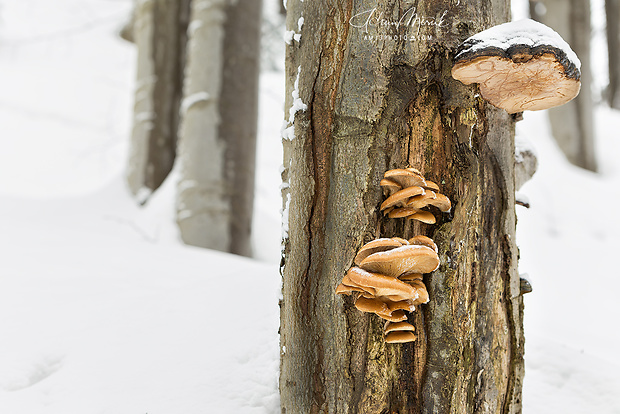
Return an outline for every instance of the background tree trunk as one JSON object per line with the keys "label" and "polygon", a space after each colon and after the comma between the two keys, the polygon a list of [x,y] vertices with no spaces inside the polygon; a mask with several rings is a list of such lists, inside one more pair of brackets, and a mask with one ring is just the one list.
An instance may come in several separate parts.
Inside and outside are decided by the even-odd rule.
{"label": "background tree trunk", "polygon": [[[476,86],[467,87],[450,77],[454,49],[468,36],[510,19],[510,2],[497,0],[471,2],[440,0],[390,2],[386,0],[304,2],[300,0],[288,0],[287,29],[296,31],[299,17],[305,17],[300,40],[287,48],[287,106],[295,116],[293,130],[285,130],[283,192],[288,231],[282,264],[283,298],[281,305],[281,363],[280,388],[283,413],[520,413],[523,363],[522,299],[519,295],[515,239],[514,184],[514,120],[506,113],[480,100]],[[419,337],[414,344],[384,344],[381,319],[355,310],[351,299],[333,294],[362,244],[378,237],[410,237],[416,234],[430,235],[438,245],[442,267],[424,278],[431,299],[410,317]],[[419,168],[427,178],[438,183],[453,202],[452,212],[433,226],[383,218],[378,209],[383,197],[378,183],[387,169],[408,166]],[[419,18],[433,18],[438,26],[426,25],[407,27],[352,27],[349,19],[377,7],[376,17],[396,21],[413,9]],[[419,35],[413,40],[375,37],[384,34]],[[367,14],[353,20],[363,26]]]}
{"label": "background tree trunk", "polygon": [[246,255],[251,254],[250,235],[254,186],[254,164],[255,160],[261,2],[254,0],[193,0],[192,5],[192,18],[189,27],[188,59],[182,109],[183,121],[180,134],[179,155],[181,178],[178,184],[177,219],[183,241],[187,244]]}
{"label": "background tree trunk", "polygon": [[134,118],[127,177],[129,187],[140,203],[145,203],[150,194],[160,186],[172,168],[175,159],[179,121],[179,108],[182,92],[185,49],[190,0],[148,0],[137,2],[132,21],[133,39],[136,43],[138,52],[137,81],[134,110]]}
{"label": "background tree trunk", "polygon": [[620,27],[620,0],[605,0],[605,6],[607,26],[606,25],[608,48],[609,74],[609,86],[607,92],[607,96],[609,104],[612,108],[620,109]]}
{"label": "background tree trunk", "polygon": [[254,197],[256,145],[258,114],[258,89],[260,65],[260,43],[262,0],[236,0],[227,7],[225,29],[223,57],[222,86],[219,108],[221,119],[219,130],[220,139],[226,142],[226,152],[225,179],[231,189],[230,198],[230,210],[232,218],[229,230],[232,243],[227,251],[241,255],[250,256],[252,252],[251,243],[251,233]]}
{"label": "background tree trunk", "polygon": [[[570,102],[562,106],[550,109],[548,113],[554,138],[570,162],[580,167],[593,171],[597,171],[597,165],[594,147],[593,102],[591,89],[592,85],[592,75],[590,59],[590,41],[591,35],[590,12],[590,0],[545,0],[536,2],[530,1],[530,11],[533,19],[537,20],[549,26],[559,33],[570,45],[581,61],[581,90],[578,96]],[[545,7],[536,6],[537,4]]]}

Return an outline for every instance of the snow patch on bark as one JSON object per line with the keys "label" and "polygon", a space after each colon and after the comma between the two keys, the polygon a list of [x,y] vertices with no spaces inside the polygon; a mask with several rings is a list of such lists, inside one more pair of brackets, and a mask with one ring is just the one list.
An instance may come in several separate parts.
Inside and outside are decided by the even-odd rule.
{"label": "snow patch on bark", "polygon": [[288,239],[289,223],[289,212],[291,199],[291,195],[290,192],[285,195],[286,202],[285,200],[284,207],[281,212],[282,218],[282,238],[283,244],[286,239]]}
{"label": "snow patch on bark", "polygon": [[295,136],[294,131],[294,126],[288,126],[288,123],[285,121],[281,130],[281,137],[284,139],[291,141],[293,140]]}
{"label": "snow patch on bark", "polygon": [[201,28],[203,26],[203,22],[201,20],[193,19],[188,26],[187,31],[188,36],[193,36],[197,30]]}
{"label": "snow patch on bark", "polygon": [[198,92],[184,98],[181,105],[181,109],[182,113],[186,113],[191,107],[200,102],[207,102],[211,97],[210,93],[202,91],[204,92]]}
{"label": "snow patch on bark", "polygon": [[301,66],[298,66],[297,76],[294,83],[294,89],[291,94],[293,99],[292,105],[289,109],[289,115],[288,120],[285,121],[281,129],[281,137],[286,140],[292,141],[295,136],[294,122],[296,113],[298,112],[307,110],[307,105],[301,100],[299,90],[299,82],[301,70]]}
{"label": "snow patch on bark", "polygon": [[293,104],[289,110],[289,123],[294,124],[295,114],[300,111],[304,111],[307,109],[307,105],[302,101],[299,95],[299,83],[301,70],[301,66],[298,66],[297,76],[294,85],[294,89],[292,93],[293,100]]}
{"label": "snow patch on bark", "polygon": [[304,18],[302,15],[298,20],[297,24],[298,28],[297,31],[299,32],[295,32],[295,30],[286,30],[284,33],[284,40],[286,44],[291,45],[293,44],[293,40],[299,43],[301,39],[301,30],[304,23]]}

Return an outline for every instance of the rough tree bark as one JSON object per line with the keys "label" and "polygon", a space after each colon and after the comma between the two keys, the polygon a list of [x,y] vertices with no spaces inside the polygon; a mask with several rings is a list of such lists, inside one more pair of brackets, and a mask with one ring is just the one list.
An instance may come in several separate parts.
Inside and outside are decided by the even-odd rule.
{"label": "rough tree bark", "polygon": [[612,108],[620,109],[620,20],[620,0],[606,0],[605,5],[606,19],[607,23],[606,27],[608,47],[609,77],[609,84],[607,92],[607,96],[609,104]]}
{"label": "rough tree bark", "polygon": [[251,255],[250,235],[254,189],[254,174],[258,101],[258,83],[261,1],[253,0],[193,0],[192,5],[192,17],[189,29],[188,59],[183,102],[181,108],[183,119],[180,135],[179,152],[181,178],[178,184],[177,217],[182,239],[188,244],[244,255]]}
{"label": "rough tree bark", "polygon": [[[281,408],[285,413],[520,413],[523,364],[522,298],[519,294],[514,203],[514,121],[507,113],[481,101],[475,85],[467,87],[452,79],[450,71],[455,49],[467,36],[510,19],[510,6],[507,0],[462,1],[440,0],[413,1],[363,0],[309,2],[288,0],[287,28],[297,31],[299,18],[304,17],[300,39],[287,48],[287,119],[292,122],[284,134],[283,194],[287,236],[283,241],[281,323]],[[357,311],[350,298],[333,294],[361,245],[376,237],[410,237],[416,234],[430,235],[439,246],[441,268],[424,278],[431,299],[410,317],[419,337],[414,344],[384,344],[381,319]],[[385,170],[408,166],[419,168],[427,178],[438,183],[453,202],[452,213],[433,226],[383,218],[377,209],[383,199],[379,183]],[[413,40],[379,36],[390,34],[416,36]],[[407,24],[375,26],[383,22],[398,22],[402,17]]]}
{"label": "rough tree bark", "polygon": [[549,26],[559,33],[570,45],[581,61],[581,90],[578,96],[572,101],[562,106],[550,109],[549,115],[553,136],[569,161],[575,165],[593,171],[597,171],[597,165],[594,146],[593,101],[591,90],[592,80],[590,53],[591,26],[590,19],[590,0],[545,0],[543,1],[530,1],[530,10],[532,18]]}
{"label": "rough tree bark", "polygon": [[135,95],[134,118],[127,175],[129,187],[140,203],[146,202],[150,194],[160,186],[172,168],[175,159],[179,121],[179,108],[182,92],[185,49],[190,0],[147,0],[137,2],[129,27],[132,33],[127,33],[137,45],[138,54],[137,73],[137,83]]}

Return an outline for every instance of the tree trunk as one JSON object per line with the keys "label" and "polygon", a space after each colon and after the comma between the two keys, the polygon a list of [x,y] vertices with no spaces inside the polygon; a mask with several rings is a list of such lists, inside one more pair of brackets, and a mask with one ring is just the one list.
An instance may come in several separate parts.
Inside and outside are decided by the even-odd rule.
{"label": "tree trunk", "polygon": [[228,251],[235,254],[250,256],[252,252],[251,243],[251,233],[254,197],[256,144],[258,115],[258,88],[260,65],[260,43],[262,0],[237,0],[228,6],[225,28],[222,87],[219,107],[221,119],[218,136],[226,143],[226,153],[225,178],[231,189],[230,198],[230,210],[232,218],[229,230],[232,242]]}
{"label": "tree trunk", "polygon": [[620,0],[606,0],[605,3],[606,18],[607,24],[606,28],[607,32],[609,71],[609,84],[607,92],[607,96],[609,104],[612,108],[620,109],[620,27]]}
{"label": "tree trunk", "polygon": [[[287,29],[297,31],[299,18],[305,18],[300,39],[287,48],[287,89],[288,127],[284,132],[284,228],[282,274],[280,390],[282,413],[520,413],[523,364],[522,298],[519,294],[514,203],[514,122],[509,114],[482,101],[475,86],[464,86],[449,75],[455,49],[467,36],[510,19],[509,1],[489,0],[475,2],[426,0],[396,3],[386,0],[304,2],[288,0]],[[337,297],[334,292],[363,243],[379,237],[409,237],[419,234],[429,235],[438,244],[441,268],[424,278],[431,299],[408,318],[416,327],[418,341],[407,344],[385,344],[382,335],[382,321],[376,316],[358,312],[349,297]],[[383,197],[378,183],[387,169],[416,166],[429,179],[438,183],[453,203],[452,213],[433,226],[383,218],[378,209]],[[417,36],[413,39],[376,37],[389,34]],[[375,24],[400,21],[409,22],[399,27]]]}
{"label": "tree trunk", "polygon": [[179,106],[182,94],[185,48],[190,0],[149,0],[137,2],[132,25],[133,38],[138,48],[137,82],[134,111],[134,121],[130,149],[130,157],[127,178],[130,189],[140,203],[146,202],[151,193],[158,188],[170,172],[175,159],[179,121]]}
{"label": "tree trunk", "polygon": [[[591,35],[590,16],[590,0],[545,0],[537,2],[530,2],[531,13],[533,18],[549,26],[559,33],[570,45],[581,61],[581,90],[578,96],[570,102],[562,106],[550,109],[549,115],[553,136],[569,161],[575,165],[593,171],[597,171],[597,165],[594,146],[593,101],[591,90],[592,82],[592,76],[590,58],[590,39]],[[545,7],[538,6],[538,10],[545,10],[544,15],[536,11],[536,4],[541,4]]]}
{"label": "tree trunk", "polygon": [[251,0],[193,0],[192,5],[192,18],[189,27],[188,59],[183,102],[181,106],[183,121],[180,134],[179,155],[181,178],[178,184],[177,217],[182,239],[187,244],[246,255],[250,254],[250,232],[252,215],[256,134],[261,1]]}

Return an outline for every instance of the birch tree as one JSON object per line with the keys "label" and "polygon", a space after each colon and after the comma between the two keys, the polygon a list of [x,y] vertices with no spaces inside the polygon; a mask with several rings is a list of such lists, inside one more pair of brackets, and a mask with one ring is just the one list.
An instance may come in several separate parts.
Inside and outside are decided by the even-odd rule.
{"label": "birch tree", "polygon": [[[394,1],[382,0],[316,1],[288,0],[287,23],[290,43],[286,58],[286,123],[283,131],[284,153],[283,192],[284,228],[282,273],[280,394],[282,413],[520,413],[523,363],[522,298],[520,294],[515,240],[514,181],[514,118],[482,100],[475,86],[464,86],[449,75],[456,47],[468,36],[510,19],[510,3],[506,0],[461,1],[443,0]],[[415,325],[418,341],[408,344],[385,344],[382,334],[383,325],[379,318],[357,311],[349,297],[337,297],[333,292],[352,263],[357,250],[367,241],[381,237],[409,237],[420,234],[431,236],[437,244],[442,265],[431,275],[423,276],[431,301],[417,308],[409,322]],[[452,215],[433,226],[383,218],[378,209],[383,197],[378,183],[387,169],[414,167],[436,183],[453,202]]]}
{"label": "birch tree", "polygon": [[549,117],[554,138],[569,161],[573,164],[592,171],[597,171],[597,164],[594,146],[595,138],[593,114],[593,100],[591,91],[592,83],[592,75],[590,57],[590,41],[591,37],[590,0],[545,0],[530,2],[530,9],[533,18],[549,26],[559,33],[570,45],[580,58],[581,62],[581,92],[574,100],[560,107],[549,109]]}
{"label": "birch tree", "polygon": [[251,253],[250,236],[254,187],[254,164],[256,141],[257,103],[261,1],[251,0],[193,0],[192,4],[183,102],[181,108],[183,119],[180,131],[179,158],[181,179],[178,184],[177,219],[183,241],[188,244],[245,255]]}
{"label": "birch tree", "polygon": [[125,29],[125,36],[136,43],[138,55],[133,127],[130,145],[130,156],[127,173],[128,186],[140,203],[145,203],[151,193],[159,187],[172,168],[175,159],[179,121],[179,108],[182,92],[186,36],[190,0],[137,0],[131,21]]}

